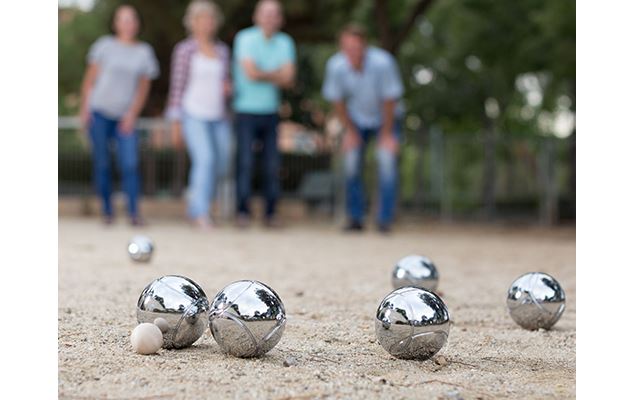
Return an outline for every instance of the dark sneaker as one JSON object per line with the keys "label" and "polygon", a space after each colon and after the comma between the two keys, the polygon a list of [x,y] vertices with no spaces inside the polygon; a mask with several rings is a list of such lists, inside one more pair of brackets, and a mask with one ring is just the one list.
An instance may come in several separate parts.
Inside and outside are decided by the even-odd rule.
{"label": "dark sneaker", "polygon": [[236,218],[236,226],[240,228],[247,228],[249,227],[251,223],[251,219],[249,215],[243,214],[239,214]]}
{"label": "dark sneaker", "polygon": [[346,232],[359,232],[363,231],[364,227],[363,226],[360,222],[356,221],[349,221],[349,223],[342,229]]}
{"label": "dark sneaker", "polygon": [[103,217],[103,223],[106,225],[112,225],[114,222],[114,217],[111,215],[107,215]]}
{"label": "dark sneaker", "polygon": [[279,218],[275,216],[269,216],[271,217],[266,217],[264,221],[264,224],[266,228],[273,228],[271,229],[281,228],[283,225]]}
{"label": "dark sneaker", "polygon": [[377,228],[379,232],[383,234],[387,234],[391,232],[391,228],[390,224],[379,224]]}
{"label": "dark sneaker", "polygon": [[146,224],[144,220],[141,217],[137,216],[132,216],[134,217],[130,217],[130,224],[133,226],[138,227],[145,226]]}

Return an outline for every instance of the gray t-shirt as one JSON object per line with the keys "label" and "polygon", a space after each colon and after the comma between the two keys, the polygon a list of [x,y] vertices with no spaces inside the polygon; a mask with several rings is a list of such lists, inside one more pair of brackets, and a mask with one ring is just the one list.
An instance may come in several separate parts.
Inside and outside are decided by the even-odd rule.
{"label": "gray t-shirt", "polygon": [[155,79],[159,73],[159,66],[153,50],[149,44],[142,42],[130,45],[119,42],[115,37],[108,35],[100,38],[91,46],[87,58],[89,63],[97,64],[99,68],[94,87],[91,94],[90,103],[91,109],[102,113],[108,117],[115,119],[122,117],[131,105],[140,78],[144,76],[150,79]]}

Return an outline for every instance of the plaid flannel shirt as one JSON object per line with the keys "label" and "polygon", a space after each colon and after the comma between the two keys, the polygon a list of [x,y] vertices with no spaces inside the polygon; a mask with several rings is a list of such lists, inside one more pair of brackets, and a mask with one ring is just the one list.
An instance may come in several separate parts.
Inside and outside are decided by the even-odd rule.
{"label": "plaid flannel shirt", "polygon": [[[198,51],[198,47],[194,38],[190,37],[179,42],[175,47],[172,54],[170,84],[167,109],[165,113],[166,118],[171,121],[180,120],[182,116],[182,101],[189,78],[191,58]],[[227,45],[220,41],[216,41],[215,46],[215,52],[220,59],[225,70],[225,80],[230,81],[230,51]]]}

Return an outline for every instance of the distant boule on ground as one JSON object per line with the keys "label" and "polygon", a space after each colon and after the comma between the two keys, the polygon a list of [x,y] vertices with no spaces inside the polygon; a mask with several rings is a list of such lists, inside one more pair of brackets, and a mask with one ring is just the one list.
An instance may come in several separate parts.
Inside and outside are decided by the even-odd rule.
{"label": "distant boule on ground", "polygon": [[129,242],[127,248],[128,253],[131,259],[136,262],[146,263],[150,261],[154,252],[155,246],[152,240],[148,237],[144,235],[135,235]]}
{"label": "distant boule on ground", "polygon": [[392,273],[392,283],[394,290],[406,286],[413,286],[435,291],[438,285],[439,277],[438,271],[434,263],[427,257],[419,255],[409,255],[399,260],[395,266]]}

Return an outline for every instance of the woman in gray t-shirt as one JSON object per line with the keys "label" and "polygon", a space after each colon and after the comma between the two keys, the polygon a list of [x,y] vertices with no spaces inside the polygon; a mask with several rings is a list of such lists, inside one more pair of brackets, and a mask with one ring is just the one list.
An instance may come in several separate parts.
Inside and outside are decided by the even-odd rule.
{"label": "woman in gray t-shirt", "polygon": [[94,169],[93,174],[96,188],[102,200],[104,221],[109,224],[113,220],[110,155],[109,150],[112,141],[116,146],[117,158],[122,177],[122,188],[128,198],[128,211],[132,225],[141,225],[137,203],[140,185],[138,170],[138,138],[135,129],[136,120],[146,101],[152,81],[159,75],[158,63],[151,45],[137,40],[140,24],[139,14],[133,6],[123,5],[116,8],[112,24],[113,35],[103,36],[92,45],[88,54],[88,65],[82,85],[82,98],[80,116],[83,126],[88,129],[91,138]]}

